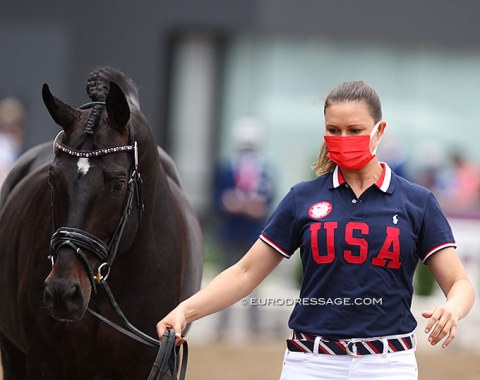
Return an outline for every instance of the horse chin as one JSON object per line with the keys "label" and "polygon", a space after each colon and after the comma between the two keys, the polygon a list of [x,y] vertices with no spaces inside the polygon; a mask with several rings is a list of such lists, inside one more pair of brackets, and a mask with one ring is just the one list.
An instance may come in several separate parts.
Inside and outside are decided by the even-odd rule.
{"label": "horse chin", "polygon": [[50,310],[51,314],[57,321],[62,322],[75,322],[81,320],[85,314],[86,310],[86,308],[83,309],[78,311],[53,310]]}

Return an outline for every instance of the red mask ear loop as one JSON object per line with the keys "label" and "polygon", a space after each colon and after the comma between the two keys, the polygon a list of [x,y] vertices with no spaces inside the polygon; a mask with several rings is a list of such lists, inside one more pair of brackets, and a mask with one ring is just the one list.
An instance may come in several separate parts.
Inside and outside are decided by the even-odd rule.
{"label": "red mask ear loop", "polygon": [[[382,120],[381,120],[377,122],[372,130],[371,134],[370,135],[370,139],[372,139],[374,135],[378,132],[379,126],[381,124]],[[376,146],[372,153],[372,155],[375,155],[378,148],[380,142],[383,136],[383,134],[378,141]]]}

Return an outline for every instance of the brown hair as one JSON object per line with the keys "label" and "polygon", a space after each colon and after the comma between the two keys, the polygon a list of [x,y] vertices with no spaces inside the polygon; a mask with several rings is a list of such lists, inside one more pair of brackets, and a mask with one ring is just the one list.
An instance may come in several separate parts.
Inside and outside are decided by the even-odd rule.
{"label": "brown hair", "polygon": [[[334,103],[353,101],[365,101],[369,108],[371,115],[376,122],[382,119],[382,114],[380,98],[374,89],[366,83],[362,81],[347,81],[349,82],[344,82],[337,86],[330,92],[325,100],[324,107],[324,115],[328,106]],[[325,142],[324,142],[321,147],[319,155],[312,167],[316,175],[319,176],[334,170],[335,165],[327,156],[328,151]]]}

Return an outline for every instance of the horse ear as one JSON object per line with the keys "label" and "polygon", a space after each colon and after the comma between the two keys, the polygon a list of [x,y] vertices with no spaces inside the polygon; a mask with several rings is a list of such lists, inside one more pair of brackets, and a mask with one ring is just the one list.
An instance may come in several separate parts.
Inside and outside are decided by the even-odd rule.
{"label": "horse ear", "polygon": [[45,83],[42,88],[42,97],[45,105],[51,116],[56,123],[64,129],[68,129],[77,119],[80,115],[80,113],[69,105],[63,102],[57,98],[52,95],[49,88],[47,84]]}
{"label": "horse ear", "polygon": [[106,99],[106,108],[110,125],[118,129],[123,130],[125,129],[130,118],[130,109],[126,98],[123,92],[119,86],[114,82],[110,82],[110,89]]}

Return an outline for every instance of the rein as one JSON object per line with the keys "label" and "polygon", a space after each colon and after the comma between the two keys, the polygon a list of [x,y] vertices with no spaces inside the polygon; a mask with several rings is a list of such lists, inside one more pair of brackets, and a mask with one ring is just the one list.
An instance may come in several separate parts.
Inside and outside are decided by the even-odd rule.
{"label": "rein", "polygon": [[[177,359],[180,347],[175,347],[175,333],[173,329],[166,332],[161,342],[142,332],[130,323],[118,305],[109,286],[106,281],[116,256],[121,238],[129,215],[132,209],[135,195],[139,220],[144,209],[143,196],[143,183],[138,168],[138,147],[131,124],[129,124],[130,141],[129,145],[89,151],[80,151],[71,148],[59,141],[63,131],[58,134],[54,142],[54,147],[64,153],[75,157],[88,158],[123,152],[133,152],[133,167],[130,177],[121,216],[113,235],[108,245],[102,240],[94,235],[80,229],[69,227],[61,227],[56,230],[51,237],[49,258],[53,268],[60,249],[65,246],[70,247],[80,260],[86,271],[95,294],[97,293],[97,284],[102,286],[113,309],[126,328],[124,328],[113,322],[88,307],[88,312],[100,320],[121,333],[143,344],[153,347],[160,347],[148,380],[157,380],[170,369],[175,379],[177,379]],[[183,380],[185,376],[188,354],[188,347],[186,341],[183,345],[183,356],[179,379]],[[101,262],[96,271],[92,270],[84,250],[93,253]],[[90,108],[96,105],[104,105],[106,102],[90,102],[78,108],[83,109]],[[54,207],[52,190],[52,212]]]}
{"label": "rein", "polygon": [[[164,333],[162,341],[151,371],[147,379],[148,380],[156,380],[161,378],[170,369],[174,379],[177,379],[178,365],[178,356],[180,347],[175,347],[175,332],[173,329],[169,329]],[[181,365],[178,380],[184,380],[185,378],[188,355],[188,347],[185,341],[183,345]]]}

